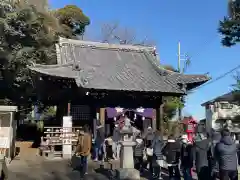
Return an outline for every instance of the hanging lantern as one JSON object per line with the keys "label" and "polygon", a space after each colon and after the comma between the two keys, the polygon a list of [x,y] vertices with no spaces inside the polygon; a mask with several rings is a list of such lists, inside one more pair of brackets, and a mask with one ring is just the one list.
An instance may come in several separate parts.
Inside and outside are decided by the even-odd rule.
{"label": "hanging lantern", "polygon": [[117,113],[122,113],[123,112],[123,108],[118,107],[114,108],[116,109]]}
{"label": "hanging lantern", "polygon": [[134,115],[134,120],[136,120],[137,119],[137,115],[135,113]]}
{"label": "hanging lantern", "polygon": [[144,112],[144,108],[140,107],[141,108],[137,108],[136,111],[140,113],[143,113]]}

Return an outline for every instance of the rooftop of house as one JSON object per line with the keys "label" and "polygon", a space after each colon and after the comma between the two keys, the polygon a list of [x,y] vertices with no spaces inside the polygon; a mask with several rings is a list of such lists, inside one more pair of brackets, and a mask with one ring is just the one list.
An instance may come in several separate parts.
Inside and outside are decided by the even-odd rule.
{"label": "rooftop of house", "polygon": [[236,95],[240,93],[236,91],[232,91],[232,92],[227,93],[217,97],[209,101],[202,103],[201,106],[205,106],[210,104],[214,104],[215,102],[219,102],[224,101],[234,103],[236,100]]}

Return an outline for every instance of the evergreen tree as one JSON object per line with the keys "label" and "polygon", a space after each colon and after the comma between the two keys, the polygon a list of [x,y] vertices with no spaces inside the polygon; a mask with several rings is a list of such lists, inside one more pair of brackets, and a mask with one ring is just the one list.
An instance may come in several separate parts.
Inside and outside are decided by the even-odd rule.
{"label": "evergreen tree", "polygon": [[223,36],[222,40],[222,44],[225,46],[230,47],[240,42],[240,1],[238,0],[234,0],[236,1],[229,1],[228,8],[228,17],[224,17],[222,21],[220,21],[219,27],[219,31],[222,36]]}
{"label": "evergreen tree", "polygon": [[[225,46],[230,47],[240,42],[240,0],[230,0],[228,3],[228,17],[224,17],[224,18],[221,22],[220,20],[219,31],[222,36],[223,36],[222,40],[222,44]],[[239,72],[235,77],[236,83],[233,90],[236,101],[240,104],[240,79]]]}
{"label": "evergreen tree", "polygon": [[[8,0],[0,2],[0,64],[2,71],[3,81],[8,90],[0,94],[16,103],[22,103],[31,102],[34,91],[33,82],[31,73],[27,67],[34,63],[47,64],[55,64],[56,60],[55,43],[57,43],[59,36],[71,38],[77,38],[78,33],[83,34],[85,25],[89,24],[88,18],[84,20],[84,24],[81,24],[81,30],[77,30],[79,23],[81,22],[80,17],[82,16],[86,17],[79,8],[75,7],[74,13],[67,14],[68,10],[71,12],[71,9],[66,9],[66,14],[62,14],[61,17],[55,16],[58,12],[47,12],[39,11],[33,6],[25,4],[11,4]],[[76,23],[68,26],[61,21],[64,15]]]}

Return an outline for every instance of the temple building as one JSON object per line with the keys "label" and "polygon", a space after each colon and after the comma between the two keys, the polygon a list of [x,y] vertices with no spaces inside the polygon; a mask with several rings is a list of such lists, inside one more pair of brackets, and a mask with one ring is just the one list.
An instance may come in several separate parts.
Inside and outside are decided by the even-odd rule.
{"label": "temple building", "polygon": [[153,127],[157,128],[161,127],[162,119],[163,96],[181,96],[186,95],[187,91],[195,88],[208,81],[209,77],[205,75],[186,75],[166,70],[161,67],[155,47],[150,47],[127,45],[120,45],[96,42],[89,42],[85,41],[60,38],[58,44],[56,44],[57,58],[57,65],[44,65],[36,64],[33,66],[29,67],[36,75],[35,81],[37,88],[38,99],[49,104],[58,106],[58,118],[62,119],[62,116],[71,115],[73,119],[73,123],[80,124],[85,123],[93,125],[93,119],[99,119],[104,126],[106,117],[106,112],[105,108],[109,107],[113,108],[117,107],[132,108],[153,108]]}

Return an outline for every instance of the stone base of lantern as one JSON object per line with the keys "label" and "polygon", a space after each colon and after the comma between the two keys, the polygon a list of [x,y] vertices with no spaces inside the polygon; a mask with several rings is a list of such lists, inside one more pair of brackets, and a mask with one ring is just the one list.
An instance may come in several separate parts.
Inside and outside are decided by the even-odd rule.
{"label": "stone base of lantern", "polygon": [[140,174],[138,170],[134,169],[124,168],[119,168],[121,169],[117,169],[117,179],[122,180],[140,180]]}
{"label": "stone base of lantern", "polygon": [[133,149],[133,147],[136,143],[132,141],[126,141],[128,140],[120,142],[121,146],[121,152],[120,163],[120,167],[117,171],[117,179],[124,180],[140,180],[140,174],[138,170],[134,169]]}

